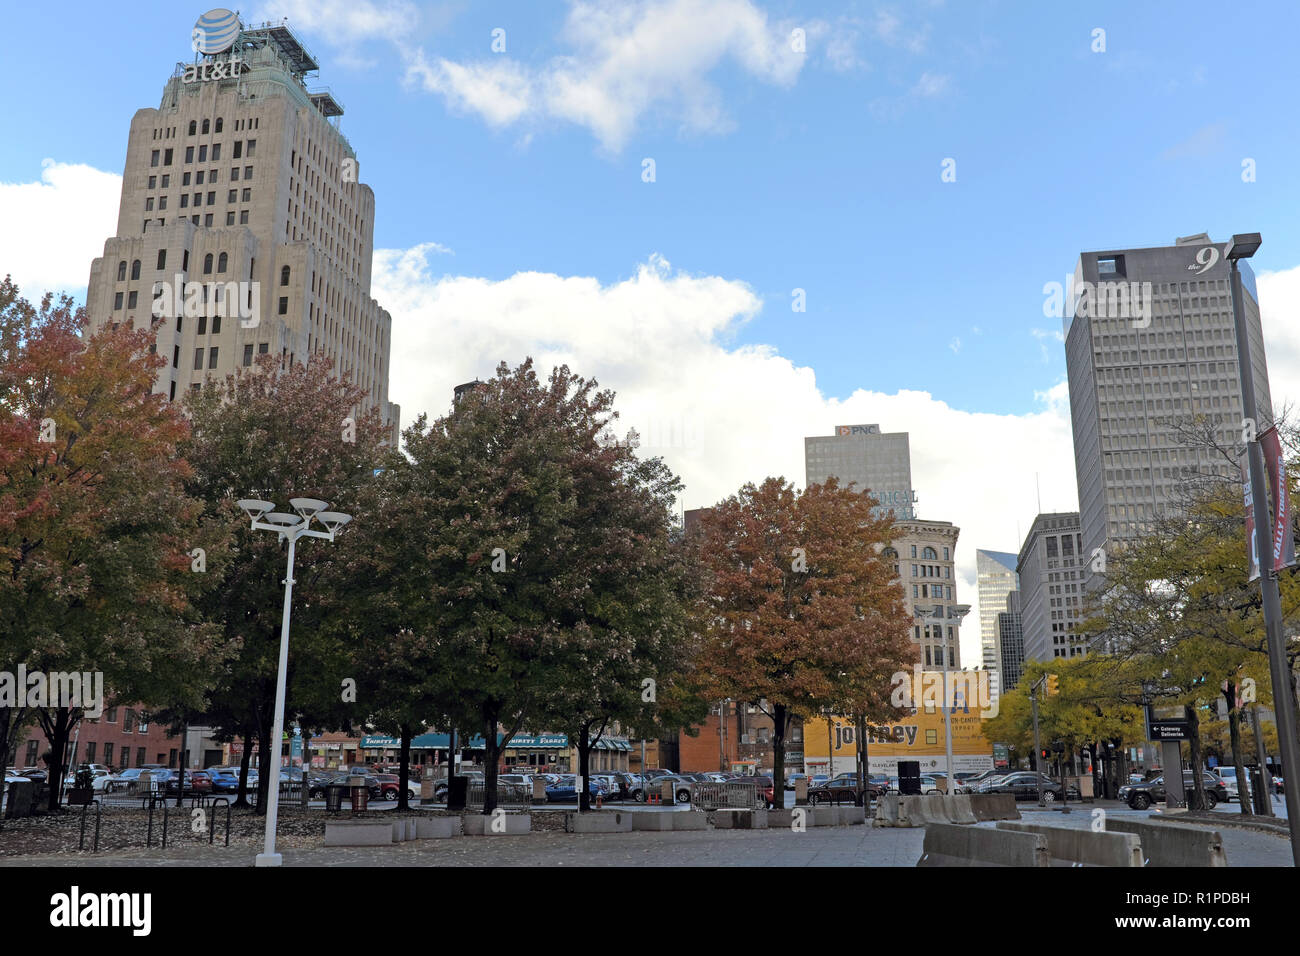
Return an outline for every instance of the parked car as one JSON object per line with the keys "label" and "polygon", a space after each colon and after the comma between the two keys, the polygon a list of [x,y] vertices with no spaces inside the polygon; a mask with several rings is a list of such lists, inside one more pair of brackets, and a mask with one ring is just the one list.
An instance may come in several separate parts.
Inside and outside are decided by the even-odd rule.
{"label": "parked car", "polygon": [[678,803],[689,803],[691,798],[691,788],[695,781],[683,774],[672,774],[666,773],[655,777],[649,783],[650,793],[657,795],[661,793],[662,786],[666,781],[673,785],[674,801]]}
{"label": "parked car", "polygon": [[[1029,771],[1021,771],[981,784],[979,793],[1011,793],[1016,800],[1038,800],[1038,782],[1041,778],[1044,802],[1050,803],[1062,798],[1063,791],[1061,785],[1045,775]],[[1069,799],[1078,800],[1080,796],[1077,786],[1070,784],[1068,791]]]}
{"label": "parked car", "polygon": [[643,776],[652,781],[659,777],[671,775],[671,771],[660,769],[650,768],[643,771]]}
{"label": "parked car", "polygon": [[[1164,774],[1149,781],[1120,788],[1119,799],[1125,802],[1134,810],[1146,810],[1153,802],[1166,802],[1167,794]],[[1204,771],[1203,777],[1208,809],[1214,809],[1218,802],[1227,802],[1227,791],[1224,780],[1209,771]],[[1184,792],[1189,799],[1194,787],[1194,779],[1192,771],[1184,770],[1183,775]]]}
{"label": "parked car", "polygon": [[[105,767],[97,770],[89,770],[92,774],[91,787],[94,792],[105,792],[109,787],[113,779],[111,774]],[[64,780],[65,789],[75,787],[77,774],[90,768],[84,766],[66,776]]]}
{"label": "parked car", "polygon": [[37,768],[29,768],[23,770],[17,771],[17,775],[22,776],[36,783],[46,783],[48,780],[48,772]]}
{"label": "parked car", "polygon": [[[546,788],[546,795],[548,802],[578,802],[578,792],[576,775],[562,775],[560,781]],[[593,801],[604,792],[596,780],[589,778],[586,782],[586,790]]]}
{"label": "parked car", "polygon": [[[382,773],[373,775],[381,782],[381,798],[385,800],[397,800],[400,793],[400,774],[393,774]],[[408,799],[419,799],[419,784],[413,781],[408,780],[407,789]],[[507,777],[512,775],[502,775]]]}
{"label": "parked car", "polygon": [[214,768],[207,771],[212,783],[212,793],[217,794],[224,794],[237,793],[239,781],[237,774],[224,770]]}
{"label": "parked car", "polygon": [[616,772],[611,775],[617,788],[616,793],[616,798],[622,800],[630,799],[639,802],[645,801],[644,783],[639,775],[626,772]]}
{"label": "parked car", "polygon": [[[469,778],[471,787],[477,785],[483,785],[485,781],[485,776],[482,771],[472,770],[462,770],[457,776]],[[448,786],[446,778],[435,783],[435,800],[444,800],[446,797]]]}
{"label": "parked car", "polygon": [[973,793],[978,792],[981,785],[990,781],[1006,776],[1015,771],[1004,769],[993,769],[984,771],[965,778],[959,782],[956,792],[961,793]]}
{"label": "parked car", "polygon": [[163,784],[166,793],[175,794],[180,790],[184,793],[207,794],[212,792],[212,784],[211,777],[205,771],[185,770],[170,774]]}
{"label": "parked car", "polygon": [[863,793],[869,794],[872,799],[879,799],[885,792],[882,787],[870,783],[861,791],[857,786],[856,779],[835,779],[809,790],[808,797],[809,803],[814,806],[825,804],[839,804],[850,803],[857,806],[863,805]]}
{"label": "parked car", "polygon": [[144,772],[142,768],[128,768],[112,776],[111,781],[107,786],[108,792],[119,792],[127,790],[139,783],[139,776]]}

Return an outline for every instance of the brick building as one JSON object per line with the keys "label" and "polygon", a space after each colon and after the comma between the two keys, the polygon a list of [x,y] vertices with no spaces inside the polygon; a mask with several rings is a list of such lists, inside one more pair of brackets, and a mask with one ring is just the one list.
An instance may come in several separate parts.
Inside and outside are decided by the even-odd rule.
{"label": "brick building", "polygon": [[[174,767],[178,765],[181,744],[179,736],[170,734],[165,725],[154,723],[144,708],[137,705],[129,707],[106,707],[101,718],[83,718],[75,728],[69,742],[67,766],[74,767],[80,763],[101,763],[116,771],[151,763]],[[19,769],[37,767],[45,769],[43,758],[49,748],[49,741],[39,727],[35,727],[16,747],[13,765]]]}

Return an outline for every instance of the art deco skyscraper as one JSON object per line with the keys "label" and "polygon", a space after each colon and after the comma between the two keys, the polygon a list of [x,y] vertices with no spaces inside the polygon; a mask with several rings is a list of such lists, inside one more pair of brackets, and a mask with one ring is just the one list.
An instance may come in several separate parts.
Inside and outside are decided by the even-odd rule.
{"label": "art deco skyscraper", "polygon": [[[245,28],[230,14],[233,24],[212,53],[198,53],[191,64],[179,64],[164,87],[159,107],[138,110],[130,127],[116,235],[105,242],[104,255],[92,263],[87,302],[92,327],[128,322],[141,329],[157,322],[157,351],[168,359],[154,390],[172,398],[253,363],[258,354],[276,355],[285,366],[323,353],[333,361],[335,371],[368,389],[368,403],[396,430],[400,410],[387,401],[392,318],[370,295],[375,199],[371,189],[359,181],[357,156],[338,126],[344,108],[328,90],[309,91],[306,80],[318,71],[318,63],[284,23]],[[186,309],[183,286],[202,282],[202,304]]]}

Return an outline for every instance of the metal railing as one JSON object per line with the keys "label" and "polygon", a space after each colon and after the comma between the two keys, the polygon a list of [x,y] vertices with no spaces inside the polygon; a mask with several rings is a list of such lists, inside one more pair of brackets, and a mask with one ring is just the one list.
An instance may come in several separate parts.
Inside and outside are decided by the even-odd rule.
{"label": "metal railing", "polygon": [[[532,796],[531,789],[506,783],[498,783],[497,794],[497,806],[503,808],[516,808],[525,809],[532,806]],[[486,794],[486,788],[484,784],[479,783],[470,785],[467,792],[466,805],[467,810],[477,809],[481,810],[484,806]]]}
{"label": "metal railing", "polygon": [[761,809],[766,807],[766,798],[755,783],[742,781],[730,781],[723,783],[712,782],[692,783],[690,790],[692,809],[704,811],[723,809]]}

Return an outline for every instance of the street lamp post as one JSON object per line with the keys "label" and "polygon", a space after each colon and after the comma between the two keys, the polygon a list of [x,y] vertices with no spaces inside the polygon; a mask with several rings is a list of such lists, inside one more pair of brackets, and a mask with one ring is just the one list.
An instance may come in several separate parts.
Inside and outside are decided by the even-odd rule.
{"label": "street lamp post", "polygon": [[[941,653],[942,661],[946,758],[946,781],[945,794],[954,793],[954,776],[951,723],[955,709],[955,693],[951,694],[953,699],[949,700],[949,680],[948,663],[951,645],[944,623],[939,624],[940,635],[944,642]],[[917,607],[913,610],[917,619],[928,621],[936,619],[942,621],[961,620],[970,612],[970,605],[934,605]]]}
{"label": "street lamp post", "polygon": [[[254,499],[242,499],[237,504],[249,516],[252,529],[275,532],[281,541],[288,541],[288,551],[278,668],[276,701],[272,733],[267,750],[274,752],[276,760],[268,772],[275,774],[268,785],[269,797],[265,834],[264,852],[255,858],[255,866],[279,866],[283,862],[275,847],[279,791],[279,760],[285,708],[288,648],[295,550],[296,542],[300,537],[322,538],[332,542],[337,531],[351,521],[351,515],[328,511],[328,503],[317,499],[295,498],[289,501],[297,514],[274,512],[275,503]],[[312,521],[319,521],[324,530],[313,530]]]}
{"label": "street lamp post", "polygon": [[1044,674],[1030,686],[1030,692],[1034,739],[1034,767],[1039,806],[1044,808],[1045,804],[1043,787],[1042,758],[1042,752],[1039,732],[1038,711],[1038,692],[1046,684],[1048,675]]}
{"label": "street lamp post", "polygon": [[1249,337],[1245,327],[1243,294],[1239,260],[1254,256],[1262,241],[1258,233],[1234,234],[1226,253],[1231,268],[1230,285],[1243,405],[1243,416],[1252,426],[1247,448],[1261,592],[1279,746],[1285,776],[1291,778],[1284,791],[1294,864],[1300,866],[1300,757],[1297,736],[1292,671],[1287,657],[1277,577],[1273,565],[1272,528],[1265,491],[1265,468],[1262,448],[1256,436],[1258,420]]}

